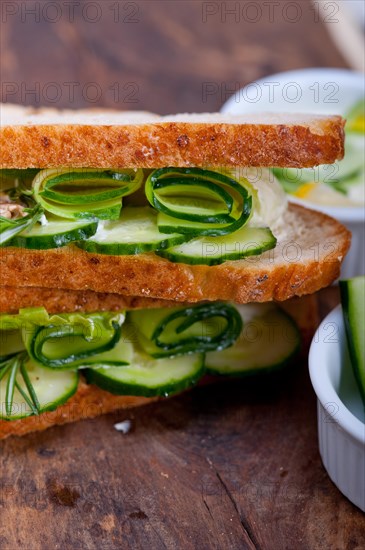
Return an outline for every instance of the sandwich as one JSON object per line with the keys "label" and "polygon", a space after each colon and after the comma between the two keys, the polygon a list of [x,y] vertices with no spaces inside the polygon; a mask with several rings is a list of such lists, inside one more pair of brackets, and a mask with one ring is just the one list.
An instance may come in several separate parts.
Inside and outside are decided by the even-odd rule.
{"label": "sandwich", "polygon": [[318,212],[289,204],[270,167],[301,168],[333,163],[344,155],[344,121],[339,117],[268,115],[235,118],[217,114],[161,116],[138,112],[37,110],[2,104],[0,136],[1,195],[0,200],[0,341],[0,437],[26,432],[173,395],[201,381],[205,375],[228,376],[271,370],[287,364],[298,350],[300,340],[297,326],[288,314],[274,303],[309,294],[334,282],[350,243],[349,232],[338,222]]}

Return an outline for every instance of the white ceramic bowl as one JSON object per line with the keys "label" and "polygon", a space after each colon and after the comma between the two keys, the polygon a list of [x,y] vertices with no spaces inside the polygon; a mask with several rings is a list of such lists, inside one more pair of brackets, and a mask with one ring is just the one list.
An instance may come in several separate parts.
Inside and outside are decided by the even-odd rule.
{"label": "white ceramic bowl", "polygon": [[278,112],[336,114],[343,115],[359,100],[365,95],[364,74],[344,69],[316,68],[310,68],[279,73],[264,77],[246,86],[232,95],[222,107],[220,112],[236,114],[264,112]]}
{"label": "white ceramic bowl", "polygon": [[318,426],[319,448],[322,460],[330,478],[338,488],[348,499],[365,512],[365,408],[354,378],[348,355],[345,330],[341,306],[337,306],[323,321],[314,336],[311,346],[309,356],[309,367],[311,380],[318,399]]}
{"label": "white ceramic bowl", "polygon": [[[237,114],[260,112],[303,112],[327,114],[345,114],[355,102],[361,99],[365,94],[365,80],[363,74],[343,69],[315,68],[283,72],[265,77],[254,82],[237,92],[223,105],[221,112]],[[359,275],[365,274],[365,210],[364,206],[354,207],[325,207],[311,202],[293,198],[289,199],[310,208],[324,212],[340,221],[352,232],[352,241],[351,248],[342,266],[341,273],[341,278],[349,278]]]}

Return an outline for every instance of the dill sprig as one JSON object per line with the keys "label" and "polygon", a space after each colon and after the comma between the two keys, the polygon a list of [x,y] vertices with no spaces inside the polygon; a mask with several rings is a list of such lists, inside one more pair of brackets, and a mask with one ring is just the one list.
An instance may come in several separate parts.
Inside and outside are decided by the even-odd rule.
{"label": "dill sprig", "polygon": [[13,412],[14,393],[16,388],[34,415],[40,414],[40,404],[31,381],[25,365],[28,356],[26,352],[21,352],[10,356],[0,358],[0,383],[7,375],[5,398],[5,408],[6,416],[10,418]]}

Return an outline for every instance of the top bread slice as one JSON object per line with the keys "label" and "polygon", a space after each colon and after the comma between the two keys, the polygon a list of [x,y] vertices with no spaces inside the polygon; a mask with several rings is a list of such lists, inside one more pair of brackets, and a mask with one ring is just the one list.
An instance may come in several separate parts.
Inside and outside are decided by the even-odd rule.
{"label": "top bread slice", "polygon": [[262,302],[273,300],[283,301],[292,297],[312,293],[330,284],[339,276],[341,263],[350,245],[350,232],[337,221],[319,212],[310,210],[291,203],[275,233],[278,240],[276,247],[260,255],[236,261],[228,261],[218,266],[192,265],[170,262],[151,253],[127,256],[113,256],[89,253],[73,246],[47,250],[27,250],[11,247],[0,248],[0,282],[1,286],[39,287],[112,293],[128,296],[138,296],[182,302],[195,302],[205,300],[229,300],[237,303]]}
{"label": "top bread slice", "polygon": [[268,113],[244,115],[202,114],[185,114],[162,117],[151,113],[102,110],[60,111],[46,108],[37,110],[9,104],[0,104],[0,168],[24,169],[29,168],[87,167],[102,168],[148,168],[197,166],[202,167],[234,166],[269,167],[310,167],[322,164],[331,164],[344,156],[344,121],[340,116],[300,115]]}

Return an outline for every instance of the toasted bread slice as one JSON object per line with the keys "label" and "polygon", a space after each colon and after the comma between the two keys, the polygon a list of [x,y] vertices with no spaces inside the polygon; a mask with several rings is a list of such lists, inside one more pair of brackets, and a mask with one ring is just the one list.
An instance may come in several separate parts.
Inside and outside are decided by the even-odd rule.
{"label": "toasted bread slice", "polygon": [[44,109],[37,110],[3,103],[0,107],[0,168],[88,167],[103,168],[158,168],[168,166],[182,167],[189,166],[252,166],[309,167],[321,164],[330,164],[344,156],[344,120],[338,116],[276,114],[266,113],[258,115],[186,114],[162,117],[150,113],[138,112],[123,112],[103,110],[63,111]]}
{"label": "toasted bread slice", "polygon": [[[42,431],[50,427],[78,421],[99,416],[103,414],[121,409],[127,409],[145,405],[161,398],[148,398],[133,396],[121,396],[113,395],[93,385],[87,385],[82,379],[76,394],[66,403],[53,411],[15,421],[0,420],[0,440],[12,435],[21,436],[31,432]],[[318,311],[316,297],[312,295],[291,300],[281,305],[295,320],[302,334],[304,349],[308,347],[311,338],[318,324]],[[58,297],[62,308],[65,306],[64,299],[64,291],[44,289],[35,289],[39,299],[38,305],[43,305],[51,312],[67,311],[56,307]],[[79,292],[80,296],[78,311],[97,311],[98,307],[104,304],[105,295]],[[123,309],[126,305],[125,297],[119,296],[119,305],[117,297],[113,297],[114,309]],[[144,299],[143,307],[158,307],[166,304],[153,300]],[[2,288],[1,292],[11,301],[11,290]],[[22,307],[29,307],[33,304],[26,300],[27,296],[23,295]],[[206,378],[201,383],[214,382],[218,383],[220,379]],[[128,307],[133,309],[134,305],[131,302]],[[138,307],[143,304],[137,301]],[[15,309],[12,303],[10,309]],[[27,298],[31,298],[30,293]]]}
{"label": "toasted bread slice", "polygon": [[176,304],[176,301],[161,300],[135,296],[125,296],[113,293],[99,293],[89,290],[83,291],[79,291],[60,289],[53,289],[38,287],[32,287],[0,286],[0,314],[3,313],[13,314],[18,313],[19,309],[35,307],[45,307],[49,313],[91,312],[104,311],[117,311],[123,309],[146,309],[152,307],[175,307],[182,304]]}
{"label": "toasted bread slice", "polygon": [[284,216],[282,228],[276,234],[278,241],[276,248],[260,255],[237,261],[228,261],[219,266],[191,265],[170,262],[151,253],[132,256],[112,256],[89,253],[72,246],[44,251],[19,249],[11,247],[0,249],[0,282],[2,286],[19,286],[57,288],[73,290],[92,290],[96,292],[120,294],[126,296],[137,296],[183,302],[195,302],[203,300],[226,300],[238,303],[275,301],[283,301],[292,297],[312,293],[330,284],[339,276],[341,263],[350,245],[350,232],[337,221],[321,213],[291,204]]}
{"label": "toasted bread slice", "polygon": [[12,421],[0,420],[0,440],[12,435],[16,435],[20,436],[35,431],[42,431],[50,427],[89,418],[93,418],[115,410],[135,407],[147,404],[156,400],[156,398],[148,398],[133,396],[119,396],[113,395],[93,385],[87,385],[85,381],[81,380],[76,394],[66,403],[58,408],[54,411],[47,412],[37,416],[32,416],[19,420]]}

